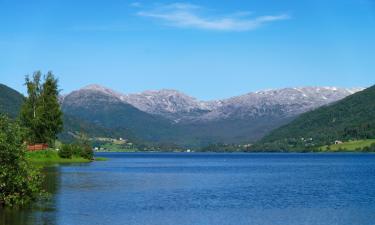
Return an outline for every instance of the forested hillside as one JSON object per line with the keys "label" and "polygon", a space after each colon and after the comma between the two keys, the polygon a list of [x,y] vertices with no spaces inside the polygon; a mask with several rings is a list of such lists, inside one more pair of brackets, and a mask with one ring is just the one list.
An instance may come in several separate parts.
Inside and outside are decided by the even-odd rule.
{"label": "forested hillside", "polygon": [[1,113],[5,114],[12,118],[14,118],[18,115],[21,105],[24,100],[24,96],[18,92],[6,86],[7,85],[0,84],[0,113]]}
{"label": "forested hillside", "polygon": [[369,88],[348,97],[338,102],[328,106],[324,106],[318,109],[303,114],[290,123],[280,128],[275,130],[261,140],[254,148],[259,149],[275,150],[306,149],[314,149],[318,146],[331,144],[337,140],[344,141],[375,138],[375,85]]}

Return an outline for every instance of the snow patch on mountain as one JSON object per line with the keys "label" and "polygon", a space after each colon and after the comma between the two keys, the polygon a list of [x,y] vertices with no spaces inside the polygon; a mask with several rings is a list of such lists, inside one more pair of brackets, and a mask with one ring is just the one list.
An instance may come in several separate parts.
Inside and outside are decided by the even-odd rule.
{"label": "snow patch on mountain", "polygon": [[105,101],[119,101],[130,104],[142,111],[152,114],[162,116],[176,123],[186,122],[209,121],[227,119],[245,119],[269,116],[280,117],[291,117],[316,108],[342,99],[356,92],[363,90],[363,88],[315,87],[302,87],[266,90],[253,92],[243,95],[221,100],[207,101],[201,101],[176,90],[167,89],[157,90],[151,90],[136,94],[123,94],[99,85],[90,85],[68,95],[64,99],[69,98],[77,104],[93,95],[98,94],[106,96]]}

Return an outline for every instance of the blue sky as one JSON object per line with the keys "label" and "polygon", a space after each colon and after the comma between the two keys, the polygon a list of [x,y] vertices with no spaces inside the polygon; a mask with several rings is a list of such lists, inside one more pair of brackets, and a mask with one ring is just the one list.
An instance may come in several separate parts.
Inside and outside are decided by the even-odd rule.
{"label": "blue sky", "polygon": [[183,1],[67,0],[0,0],[0,82],[24,92],[23,81],[24,75],[30,74],[35,70],[52,70],[59,78],[61,87],[65,93],[95,82],[128,94],[145,90],[166,88],[177,89],[200,99],[218,99],[263,89],[299,86],[321,86],[364,87],[375,84],[375,0],[285,0],[219,1],[215,0]]}

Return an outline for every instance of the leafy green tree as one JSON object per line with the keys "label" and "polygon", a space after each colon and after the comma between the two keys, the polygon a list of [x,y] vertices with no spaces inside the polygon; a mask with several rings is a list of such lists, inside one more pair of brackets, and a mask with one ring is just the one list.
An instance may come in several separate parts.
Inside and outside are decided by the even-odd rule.
{"label": "leafy green tree", "polygon": [[43,138],[45,143],[53,144],[57,138],[57,134],[63,130],[63,124],[62,113],[59,102],[58,98],[59,94],[58,85],[58,81],[51,72],[48,72],[45,78],[40,94],[40,98],[39,102],[40,102],[38,109],[38,113],[41,119],[40,123],[41,127],[40,128],[43,132]]}
{"label": "leafy green tree", "polygon": [[26,161],[25,154],[26,151],[23,142],[22,131],[20,127],[17,123],[12,122],[4,116],[0,116],[0,208],[4,206],[23,206],[36,199],[41,192],[41,185],[42,179],[40,173]]}
{"label": "leafy green tree", "polygon": [[29,76],[26,76],[25,81],[25,85],[27,88],[27,92],[28,96],[25,101],[21,108],[20,115],[20,120],[23,127],[27,128],[27,139],[29,143],[43,143],[42,139],[40,135],[42,133],[38,129],[38,121],[40,121],[37,114],[37,108],[39,104],[40,92],[41,87],[40,82],[41,76],[41,72],[37,70],[33,75],[31,80]]}
{"label": "leafy green tree", "polygon": [[28,96],[21,109],[20,117],[21,123],[28,130],[27,135],[27,141],[32,144],[39,143],[46,143],[53,145],[55,140],[57,139],[57,134],[63,130],[63,124],[62,113],[58,99],[59,92],[58,87],[58,81],[50,71],[44,77],[44,82],[41,84],[41,72],[38,71],[33,74],[32,80],[27,76],[25,77]]}

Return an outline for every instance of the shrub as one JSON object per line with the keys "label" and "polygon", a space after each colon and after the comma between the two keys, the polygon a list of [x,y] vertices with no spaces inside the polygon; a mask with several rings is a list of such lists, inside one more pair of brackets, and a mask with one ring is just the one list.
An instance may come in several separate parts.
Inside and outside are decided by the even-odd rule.
{"label": "shrub", "polygon": [[89,145],[82,145],[81,148],[81,152],[80,156],[84,158],[89,160],[93,160],[94,156],[94,153],[92,147]]}
{"label": "shrub", "polygon": [[77,144],[63,144],[59,152],[58,153],[61,158],[72,158],[73,156],[80,157],[90,160],[94,159],[93,158],[93,152],[92,147],[88,144],[83,143],[79,143]]}
{"label": "shrub", "polygon": [[74,156],[80,156],[81,154],[82,149],[80,145],[78,144],[71,144],[70,147],[71,147],[71,151]]}
{"label": "shrub", "polygon": [[8,118],[0,115],[0,207],[5,206],[24,206],[37,198],[41,192],[42,177],[39,171],[33,167],[27,162],[25,157],[26,149],[23,143],[22,132],[20,126],[16,123],[11,122]]}
{"label": "shrub", "polygon": [[71,145],[67,144],[63,144],[61,147],[61,148],[58,153],[58,155],[62,158],[70,158],[68,159],[72,158],[73,154],[73,149]]}
{"label": "shrub", "polygon": [[375,152],[375,143],[371,144],[371,146],[367,146],[362,149],[363,152]]}
{"label": "shrub", "polygon": [[373,143],[372,145],[371,143],[370,150],[371,152],[375,152],[375,143]]}
{"label": "shrub", "polygon": [[80,147],[81,148],[80,155],[82,157],[89,160],[93,160],[94,156],[94,153],[90,142],[88,138],[85,134],[81,134],[78,139],[78,144]]}

